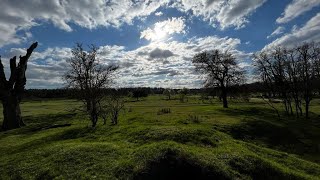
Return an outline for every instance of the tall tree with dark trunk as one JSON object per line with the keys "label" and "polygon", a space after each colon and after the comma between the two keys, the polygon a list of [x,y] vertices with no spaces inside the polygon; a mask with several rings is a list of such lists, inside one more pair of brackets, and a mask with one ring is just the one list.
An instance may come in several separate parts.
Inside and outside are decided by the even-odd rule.
{"label": "tall tree with dark trunk", "polygon": [[101,109],[100,104],[101,101],[105,95],[105,89],[109,87],[112,82],[114,72],[118,69],[118,66],[112,65],[105,65],[101,63],[97,56],[98,54],[98,48],[94,46],[90,46],[88,51],[84,50],[81,44],[77,44],[75,48],[72,51],[72,57],[67,61],[69,65],[69,70],[64,77],[69,86],[70,87],[79,90],[78,98],[82,100],[85,106],[85,110],[89,116],[92,123],[92,127],[95,127],[97,123],[100,109]]}
{"label": "tall tree with dark trunk", "polygon": [[37,41],[28,48],[25,56],[19,56],[20,60],[17,67],[16,62],[16,56],[10,59],[10,68],[11,74],[9,80],[6,79],[3,65],[0,56],[0,97],[2,102],[3,108],[3,116],[4,118],[2,126],[2,130],[8,130],[18,128],[25,125],[21,117],[20,103],[26,82],[26,78],[25,74],[27,67],[27,63],[32,53],[37,46]]}
{"label": "tall tree with dark trunk", "polygon": [[218,87],[221,91],[221,95],[223,102],[223,107],[228,109],[228,103],[227,99],[228,93],[228,88],[233,85],[241,83],[245,80],[244,74],[244,70],[241,69],[237,64],[235,59],[233,55],[227,51],[223,52],[219,50],[213,50],[211,51],[207,51],[199,53],[194,56],[192,62],[196,67],[196,71],[206,75],[206,87]]}

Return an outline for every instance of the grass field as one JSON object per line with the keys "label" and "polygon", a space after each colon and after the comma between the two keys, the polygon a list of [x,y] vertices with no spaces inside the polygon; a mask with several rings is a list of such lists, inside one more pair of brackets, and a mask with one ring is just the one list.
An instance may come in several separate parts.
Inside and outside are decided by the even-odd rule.
{"label": "grass field", "polygon": [[[22,113],[27,126],[23,128],[0,133],[0,179],[127,179],[186,178],[202,179],[320,179],[320,100],[313,100],[311,104],[311,120],[282,117],[278,119],[271,109],[262,100],[252,99],[248,102],[230,102],[230,108],[224,110],[220,102],[201,102],[197,96],[188,97],[188,102],[182,103],[177,100],[164,101],[163,96],[151,96],[137,102],[132,101],[126,102],[126,110],[121,114],[118,125],[102,125],[101,119],[96,129],[89,128],[90,124],[88,117],[80,113],[73,113],[72,109],[81,104],[74,100],[57,100],[27,101],[22,104]],[[70,122],[71,126],[55,128],[49,127]],[[162,108],[170,108],[171,113],[159,113]]]}

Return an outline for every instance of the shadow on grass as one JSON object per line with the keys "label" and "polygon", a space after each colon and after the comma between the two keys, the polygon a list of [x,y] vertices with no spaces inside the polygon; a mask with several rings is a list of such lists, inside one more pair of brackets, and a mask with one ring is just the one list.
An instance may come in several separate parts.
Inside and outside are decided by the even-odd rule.
{"label": "shadow on grass", "polygon": [[152,161],[147,164],[147,169],[136,174],[133,178],[135,180],[159,179],[197,179],[205,180],[214,179],[230,179],[226,175],[221,172],[210,169],[210,170],[203,168],[195,163],[185,158],[178,156],[174,151],[168,151],[162,158]]}
{"label": "shadow on grass", "polygon": [[214,165],[205,165],[183,155],[178,153],[171,149],[158,159],[155,159],[148,162],[146,168],[142,170],[134,175],[133,179],[137,179],[141,180],[148,179],[199,179],[203,180],[212,179],[276,179],[300,179],[294,175],[283,172],[277,168],[266,162],[262,160],[255,157],[251,156],[236,157],[229,160],[228,163],[231,167],[230,169],[219,165],[218,163]]}
{"label": "shadow on grass", "polygon": [[220,139],[220,137],[215,134],[212,130],[205,130],[194,128],[186,128],[188,129],[171,126],[173,127],[167,127],[157,128],[149,127],[144,129],[136,130],[129,131],[127,134],[127,140],[130,142],[144,144],[152,142],[171,141],[172,141],[183,144],[188,144],[190,143],[195,144],[200,146],[213,147],[217,147],[219,143]]}
{"label": "shadow on grass", "polygon": [[222,126],[216,125],[215,129],[225,132],[231,135],[233,138],[265,145],[265,146],[275,148],[284,151],[297,154],[316,154],[320,152],[319,144],[318,146],[316,139],[320,137],[319,132],[314,129],[319,129],[316,124],[309,120],[293,118],[284,116],[279,120],[270,109],[258,108],[252,108],[248,109],[232,109],[220,110],[224,113],[231,116],[246,116],[241,123],[236,125],[230,126]]}
{"label": "shadow on grass", "polygon": [[286,174],[282,172],[277,168],[262,160],[252,156],[245,156],[241,157],[238,157],[234,158],[229,161],[229,165],[235,170],[241,174],[251,177],[253,179],[298,179],[300,178],[293,176],[295,175]]}
{"label": "shadow on grass", "polygon": [[[46,115],[34,116],[29,116],[23,117],[23,119],[26,124],[27,125],[21,128],[8,131],[2,131],[0,135],[0,139],[4,138],[8,136],[15,135],[29,136],[39,132],[42,131],[52,128],[62,126],[59,128],[63,128],[63,126],[68,126],[72,125],[70,123],[71,123],[75,116],[75,114],[50,114]],[[71,125],[67,125],[68,124],[70,124]]]}
{"label": "shadow on grass", "polygon": [[220,112],[229,116],[235,116],[239,117],[242,116],[252,118],[260,118],[267,119],[271,121],[279,121],[279,119],[273,110],[269,108],[263,107],[245,107],[243,108],[225,108],[217,109],[217,111],[221,111]]}
{"label": "shadow on grass", "polygon": [[[94,133],[91,133],[96,130],[89,128],[85,127],[81,127],[77,126],[79,127],[66,127],[68,128],[62,131],[58,131],[53,133],[51,133],[40,138],[33,139],[24,143],[20,144],[18,144],[15,148],[11,150],[11,153],[18,153],[22,151],[31,150],[35,149],[40,148],[43,146],[47,146],[49,144],[54,143],[60,141],[75,139],[79,139],[83,138],[88,139],[94,139],[95,137]],[[42,130],[45,131],[49,131],[47,130]],[[48,132],[43,132],[46,133]]]}

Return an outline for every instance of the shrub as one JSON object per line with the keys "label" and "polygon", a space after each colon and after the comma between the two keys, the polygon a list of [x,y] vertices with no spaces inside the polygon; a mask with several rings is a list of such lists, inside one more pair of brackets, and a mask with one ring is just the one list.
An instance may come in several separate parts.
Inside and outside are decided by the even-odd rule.
{"label": "shrub", "polygon": [[171,109],[169,108],[163,108],[159,110],[158,111],[157,113],[158,115],[171,113]]}
{"label": "shrub", "polygon": [[199,116],[195,115],[193,115],[189,114],[187,118],[187,121],[190,121],[194,123],[198,123],[196,124],[200,123],[200,119]]}

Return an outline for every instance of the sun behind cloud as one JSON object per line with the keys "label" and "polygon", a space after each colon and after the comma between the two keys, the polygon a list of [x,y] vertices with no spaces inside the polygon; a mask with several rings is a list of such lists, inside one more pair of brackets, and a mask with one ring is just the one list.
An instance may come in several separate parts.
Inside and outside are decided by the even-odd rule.
{"label": "sun behind cloud", "polygon": [[144,39],[143,38],[153,42],[162,41],[167,39],[173,34],[184,34],[186,33],[185,28],[186,27],[185,23],[185,19],[184,19],[181,17],[178,18],[174,17],[165,21],[158,22],[154,24],[154,28],[152,29],[148,28],[145,30],[141,32],[140,39]]}

